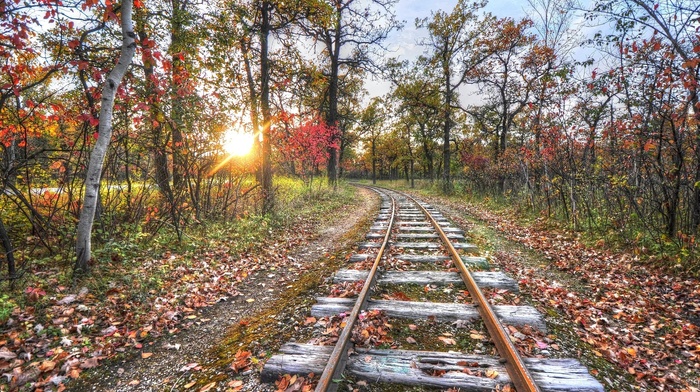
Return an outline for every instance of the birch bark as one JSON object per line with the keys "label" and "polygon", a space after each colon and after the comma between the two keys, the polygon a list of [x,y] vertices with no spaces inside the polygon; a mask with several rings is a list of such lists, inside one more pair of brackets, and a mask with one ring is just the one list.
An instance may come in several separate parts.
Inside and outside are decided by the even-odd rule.
{"label": "birch bark", "polygon": [[124,0],[121,7],[121,24],[123,39],[119,60],[108,76],[102,91],[102,99],[99,117],[98,136],[90,158],[86,177],[84,198],[77,229],[76,252],[76,258],[75,270],[84,272],[88,272],[91,255],[91,235],[100,187],[101,176],[104,160],[112,135],[112,122],[114,102],[117,90],[130,64],[135,53],[136,45],[132,19],[133,0]]}

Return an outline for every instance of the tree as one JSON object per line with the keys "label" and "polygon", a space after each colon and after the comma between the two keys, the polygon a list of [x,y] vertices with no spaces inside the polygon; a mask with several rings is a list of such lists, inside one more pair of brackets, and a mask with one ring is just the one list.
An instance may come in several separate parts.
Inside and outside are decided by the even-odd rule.
{"label": "tree", "polygon": [[[395,64],[390,64],[390,78],[394,86],[391,93],[392,99],[396,101],[395,116],[409,134],[405,136],[411,139],[415,139],[420,146],[420,151],[423,161],[424,174],[433,182],[435,175],[434,170],[436,149],[441,119],[441,105],[442,100],[440,90],[441,83],[438,75],[434,74],[430,68],[423,67],[418,63],[414,63],[410,68],[405,64]],[[413,158],[410,165],[413,169]]]}
{"label": "tree", "polygon": [[[482,86],[482,90],[490,93],[490,98],[497,111],[501,122],[498,127],[494,147],[494,161],[498,161],[499,156],[506,150],[507,139],[516,117],[526,106],[529,102],[532,91],[532,86],[540,75],[540,58],[533,54],[526,53],[535,38],[531,35],[527,34],[526,30],[533,25],[531,21],[525,19],[518,22],[509,18],[496,20],[489,24],[489,29],[480,39],[482,51],[489,54],[487,59],[476,67],[471,77]],[[532,60],[533,64],[527,62]]]}
{"label": "tree", "polygon": [[76,253],[76,258],[75,270],[84,272],[88,271],[91,257],[91,237],[97,203],[99,195],[103,162],[109,145],[112,133],[112,113],[118,88],[131,62],[136,50],[135,34],[132,24],[132,0],[125,0],[121,6],[121,29],[123,38],[121,52],[117,63],[107,77],[103,87],[99,121],[99,130],[97,139],[91,155],[87,173],[84,199],[77,230]]}
{"label": "tree", "polygon": [[[72,25],[59,17],[58,8],[45,1],[35,0],[22,2],[3,2],[0,7],[0,57],[3,61],[2,72],[0,76],[0,198],[7,198],[18,201],[17,205],[22,211],[29,210],[28,219],[36,233],[46,233],[46,222],[32,204],[31,200],[23,195],[17,187],[17,177],[21,170],[37,159],[40,153],[32,151],[28,154],[23,153],[30,137],[40,133],[28,128],[26,123],[47,120],[46,107],[53,92],[45,87],[59,76],[65,64],[62,60],[45,60],[40,51],[35,45],[35,38],[42,30],[49,29],[66,30]],[[0,214],[0,241],[7,264],[8,277],[12,279],[16,278],[16,269],[13,244]],[[51,50],[58,58],[69,50],[62,42]],[[41,23],[36,16],[43,13],[44,19]],[[46,245],[43,234],[40,242]],[[65,8],[70,9],[72,5],[66,3]]]}
{"label": "tree", "polygon": [[[272,129],[274,120],[271,100],[273,63],[270,51],[270,36],[279,36],[304,15],[323,14],[325,9],[312,1],[303,1],[285,2],[265,0],[257,0],[247,4],[232,2],[226,4],[227,11],[219,15],[218,22],[219,26],[218,41],[227,46],[237,46],[241,51],[249,97],[250,116],[255,134],[259,136],[260,171],[259,176],[262,192],[264,214],[270,212],[274,206],[274,197],[272,163]],[[256,54],[259,65],[258,73],[254,75],[253,60]],[[257,38],[257,42],[251,38]]]}
{"label": "tree", "polygon": [[285,114],[280,116],[280,122],[284,125],[273,129],[273,137],[277,142],[279,150],[284,162],[291,163],[300,169],[302,176],[310,185],[320,166],[326,164],[329,157],[328,151],[332,147],[331,143],[336,139],[337,129],[327,126],[319,115],[296,126],[293,122],[294,116]]}
{"label": "tree", "polygon": [[364,140],[368,142],[370,146],[372,173],[372,183],[376,185],[377,141],[385,126],[385,119],[381,107],[383,103],[381,99],[377,97],[374,97],[360,115],[360,120],[358,126],[358,133],[362,136]]}
{"label": "tree", "polygon": [[691,205],[691,218],[694,234],[700,230],[700,185],[700,148],[700,39],[694,26],[700,9],[700,4],[690,0],[674,1],[667,0],[661,1],[639,0],[602,0],[596,2],[590,17],[603,16],[613,21],[619,30],[637,30],[641,32],[651,32],[653,40],[647,38],[644,42],[656,42],[667,45],[675,61],[671,68],[677,72],[676,77],[683,81],[683,87],[686,92],[685,98],[687,114],[694,118],[694,141],[695,145],[693,164],[694,181],[693,194]]}
{"label": "tree", "polygon": [[[328,18],[324,18],[302,25],[307,34],[323,44],[323,56],[325,60],[327,69],[327,81],[324,99],[324,113],[326,125],[339,127],[338,145],[344,135],[344,127],[339,126],[339,100],[341,69],[347,74],[351,73],[355,69],[363,69],[370,70],[374,67],[373,55],[375,50],[384,49],[382,45],[390,31],[400,27],[393,14],[392,8],[397,0],[371,0],[367,5],[358,0],[328,0],[331,10],[331,14]],[[327,168],[327,172],[329,184],[337,185],[341,150],[331,149]]]}
{"label": "tree", "polygon": [[480,35],[483,23],[493,17],[485,16],[481,21],[477,13],[486,3],[467,4],[466,0],[460,0],[450,14],[440,10],[433,13],[430,18],[416,20],[416,26],[427,28],[429,37],[420,43],[429,51],[429,57],[421,61],[427,66],[437,67],[441,70],[442,96],[441,114],[442,119],[443,153],[443,163],[442,186],[443,192],[450,193],[452,189],[452,184],[450,174],[450,135],[454,122],[451,115],[452,111],[459,104],[456,100],[457,89],[466,82],[469,72],[486,58],[483,54],[473,50]]}

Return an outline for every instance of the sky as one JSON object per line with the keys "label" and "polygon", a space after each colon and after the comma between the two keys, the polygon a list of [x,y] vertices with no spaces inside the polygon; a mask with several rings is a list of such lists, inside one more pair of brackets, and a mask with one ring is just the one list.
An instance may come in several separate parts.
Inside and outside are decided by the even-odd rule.
{"label": "sky", "polygon": [[[390,51],[387,57],[397,57],[403,60],[413,60],[424,52],[424,48],[418,45],[418,41],[427,35],[426,29],[416,29],[414,19],[430,17],[432,11],[442,10],[449,13],[457,3],[457,0],[399,0],[395,7],[397,19],[405,22],[403,30],[393,31],[388,38],[386,43]],[[511,17],[517,19],[527,16],[529,8],[528,0],[490,0],[483,10],[499,17]],[[370,97],[384,95],[390,91],[390,83],[382,80],[374,80],[367,84]],[[585,34],[589,34],[592,28],[585,28],[581,26],[576,27]],[[585,58],[591,54],[582,52],[574,57]],[[591,0],[580,0],[581,3],[588,4]]]}
{"label": "sky", "polygon": [[[386,41],[390,51],[388,57],[397,57],[403,60],[413,60],[423,53],[424,48],[418,45],[418,41],[427,35],[425,29],[416,29],[415,24],[416,18],[423,18],[430,17],[432,11],[442,10],[449,13],[457,3],[457,0],[400,0],[395,7],[397,19],[405,22],[402,30],[392,32]],[[526,0],[490,0],[484,10],[500,17],[507,17],[520,18],[526,16],[525,8],[528,4]],[[383,95],[390,91],[390,83],[382,80],[369,83],[367,87],[371,97]]]}

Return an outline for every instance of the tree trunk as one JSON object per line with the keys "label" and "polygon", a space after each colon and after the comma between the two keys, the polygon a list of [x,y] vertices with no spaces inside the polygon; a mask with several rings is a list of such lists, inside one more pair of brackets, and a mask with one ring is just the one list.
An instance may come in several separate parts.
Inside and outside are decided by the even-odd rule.
{"label": "tree trunk", "polygon": [[[694,177],[693,194],[691,208],[691,217],[692,233],[696,233],[700,232],[700,125],[695,126],[695,170]],[[693,89],[691,93],[691,100],[695,119],[700,121],[700,109],[698,109],[699,102],[697,90]]]}
{"label": "tree trunk", "polygon": [[260,34],[261,50],[261,109],[263,117],[261,163],[261,181],[263,200],[263,205],[262,209],[264,214],[269,213],[274,208],[274,193],[272,179],[271,152],[271,133],[270,131],[272,118],[270,110],[269,96],[270,92],[269,83],[270,79],[270,75],[268,53],[268,40],[271,27],[269,18],[272,7],[271,3],[267,1],[262,1],[262,21]]}
{"label": "tree trunk", "polygon": [[10,238],[8,233],[0,216],[0,242],[5,251],[4,253],[7,264],[8,278],[13,280],[16,276],[16,273],[14,255],[14,249],[12,246]]}
{"label": "tree trunk", "polygon": [[87,272],[89,268],[89,262],[91,258],[91,235],[100,187],[102,168],[112,134],[112,117],[115,97],[119,86],[131,62],[136,50],[135,36],[132,24],[132,0],[126,0],[122,3],[121,12],[121,25],[123,37],[123,41],[119,60],[108,76],[103,88],[99,120],[98,137],[90,157],[85,184],[85,194],[77,229],[76,254],[76,263],[74,268],[78,271]]}
{"label": "tree trunk", "polygon": [[261,140],[262,131],[259,122],[259,97],[255,87],[255,82],[252,74],[252,70],[250,58],[250,52],[249,41],[241,37],[240,43],[246,77],[250,99],[250,118],[256,140],[253,145],[253,154],[258,160],[259,166],[256,167],[256,180],[260,183],[262,183],[262,151]]}
{"label": "tree trunk", "polygon": [[[338,11],[336,25],[332,42],[326,42],[331,61],[329,86],[328,95],[328,110],[326,114],[326,125],[333,127],[338,127],[338,89],[340,45],[341,43],[341,20],[342,16],[340,8]],[[339,163],[339,148],[329,147],[329,156],[327,168],[328,170],[327,176],[329,185],[337,186]],[[341,136],[339,133],[334,137],[333,144],[339,145]]]}
{"label": "tree trunk", "polygon": [[[451,119],[450,117],[452,96],[451,81],[450,59],[443,59],[443,73],[445,93],[444,92],[443,125],[443,173],[442,178],[443,182],[442,187],[443,193],[447,194],[451,193],[452,187],[450,176],[450,143]],[[447,47],[445,48],[443,53],[448,53]]]}
{"label": "tree trunk", "polygon": [[376,148],[375,141],[373,138],[372,140],[371,150],[372,154],[372,183],[376,185]]}
{"label": "tree trunk", "polygon": [[[173,189],[174,193],[179,195],[184,191],[185,163],[185,158],[181,151],[184,147],[184,96],[181,92],[179,87],[185,82],[184,78],[186,77],[185,66],[183,59],[183,53],[185,44],[183,39],[185,34],[184,30],[183,19],[185,10],[180,0],[172,0],[172,7],[171,32],[170,36],[171,40],[170,48],[172,65],[171,88],[171,123],[172,157],[173,167],[172,171],[173,179]],[[177,225],[177,221],[172,223]]]}
{"label": "tree trunk", "polygon": [[[157,94],[155,82],[155,60],[149,56],[146,51],[142,51],[142,61],[144,65],[145,87],[145,94],[147,98],[153,100],[149,105],[148,117],[146,122],[147,126],[151,127],[150,132],[152,146],[151,149],[154,157],[155,171],[155,180],[159,190],[164,199],[167,204],[167,208],[170,212],[171,219],[176,228],[179,220],[170,183],[170,171],[168,166],[167,143],[163,134],[163,121],[158,119],[161,113],[160,100]],[[141,42],[145,42],[150,38],[147,32],[145,8],[137,8],[135,14],[139,38]]]}

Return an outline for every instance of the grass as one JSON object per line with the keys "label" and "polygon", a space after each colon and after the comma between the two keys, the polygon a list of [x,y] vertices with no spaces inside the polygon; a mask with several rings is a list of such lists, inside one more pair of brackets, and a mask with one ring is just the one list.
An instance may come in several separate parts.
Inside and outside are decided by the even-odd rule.
{"label": "grass", "polygon": [[[213,222],[192,226],[182,241],[178,242],[174,231],[164,230],[154,237],[142,232],[140,226],[134,225],[124,238],[110,240],[95,246],[93,253],[94,262],[89,274],[75,278],[72,273],[73,256],[71,247],[60,253],[35,259],[28,265],[28,270],[19,281],[14,282],[14,289],[6,292],[0,299],[0,321],[6,321],[14,311],[33,306],[37,322],[50,322],[50,315],[44,314],[44,310],[52,304],[53,298],[61,298],[68,292],[86,287],[93,301],[104,301],[115,288],[120,289],[120,295],[134,303],[131,311],[138,319],[141,307],[148,307],[150,302],[163,290],[178,290],[178,286],[171,283],[173,272],[180,267],[189,268],[194,260],[211,249],[226,247],[231,257],[258,251],[269,240],[281,235],[297,222],[304,220],[320,221],[340,208],[353,202],[355,191],[353,187],[341,185],[336,192],[326,187],[310,189],[297,180],[281,178],[276,181],[278,193],[278,207],[274,214],[267,216],[254,215],[244,216],[232,223]],[[24,291],[28,288],[42,290],[47,294],[32,298]],[[213,263],[218,262],[216,257],[211,257]]]}

